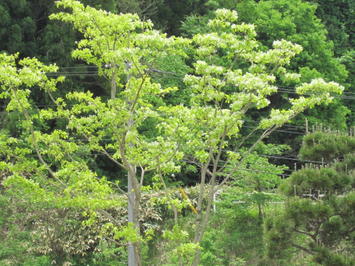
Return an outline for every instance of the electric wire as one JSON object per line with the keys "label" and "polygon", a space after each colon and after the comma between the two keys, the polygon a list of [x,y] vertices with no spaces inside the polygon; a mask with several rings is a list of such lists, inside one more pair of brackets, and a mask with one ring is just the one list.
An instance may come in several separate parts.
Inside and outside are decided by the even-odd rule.
{"label": "electric wire", "polygon": [[[99,72],[95,71],[88,71],[86,72],[51,72],[47,73],[47,76],[53,76],[51,77],[60,76],[85,76],[97,76]],[[355,100],[355,97],[352,97],[352,95],[355,95],[355,93],[349,92],[343,92],[342,95],[338,96],[336,95],[331,97],[344,99],[351,100]],[[284,92],[296,95],[313,95],[309,93],[299,94],[296,91],[287,89],[288,88],[294,88],[292,87],[283,87],[278,89],[279,92]],[[179,74],[177,73],[176,73],[175,76]],[[180,77],[176,77],[179,78],[180,80]]]}

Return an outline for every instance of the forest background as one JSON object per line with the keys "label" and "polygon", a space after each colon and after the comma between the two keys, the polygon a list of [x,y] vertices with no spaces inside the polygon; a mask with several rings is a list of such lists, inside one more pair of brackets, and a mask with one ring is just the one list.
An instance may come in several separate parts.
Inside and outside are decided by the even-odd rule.
{"label": "forest background", "polygon": [[[197,240],[195,219],[209,204],[208,186],[204,191],[198,186],[204,164],[191,165],[177,153],[167,154],[160,164],[167,168],[163,181],[161,175],[147,173],[141,196],[138,236],[135,228],[128,226],[126,206],[122,197],[127,189],[127,165],[121,165],[109,150],[98,150],[97,145],[102,144],[102,139],[78,140],[82,149],[69,145],[63,132],[66,116],[65,111],[61,115],[50,113],[60,102],[55,100],[73,92],[70,103],[97,104],[96,108],[86,109],[81,105],[69,115],[89,113],[102,108],[90,96],[112,99],[112,80],[101,73],[114,71],[114,66],[95,62],[88,63],[84,55],[72,57],[73,52],[85,33],[76,30],[70,23],[48,18],[63,9],[50,1],[3,0],[0,4],[0,52],[10,54],[20,53],[17,58],[2,57],[2,67],[14,62],[23,66],[37,65],[37,70],[46,72],[48,84],[31,86],[31,94],[14,104],[13,99],[4,93],[0,94],[0,182],[0,264],[12,265],[126,265],[128,257],[126,246],[138,242],[140,257],[133,265],[189,265],[290,265],[290,261],[296,265],[354,265],[354,182],[355,168],[354,111],[355,107],[353,34],[354,2],[345,0],[293,1],[278,0],[184,1],[145,0],[139,1],[82,1],[83,4],[114,13],[137,13],[144,22],[150,19],[161,32],[185,38],[209,32],[208,21],[214,18],[215,10],[225,8],[238,11],[238,23],[254,24],[258,42],[263,50],[271,49],[274,41],[284,39],[304,47],[286,69],[301,74],[300,80],[278,80],[279,92],[269,97],[273,108],[289,108],[288,100],[296,95],[295,87],[318,78],[339,83],[344,89],[344,94],[335,96],[332,104],[311,109],[279,127],[266,139],[254,146],[259,139],[253,136],[245,141],[245,148],[256,148],[233,171],[233,178],[217,193],[213,193],[214,201],[203,238]],[[194,72],[195,65],[181,55],[161,57],[149,65],[150,79],[166,88],[169,95],[161,100],[159,93],[150,100],[155,106],[189,104],[190,98],[184,76]],[[270,111],[270,107],[250,111],[244,117],[245,126],[240,133],[241,139],[258,129],[257,121]],[[55,199],[58,187],[68,173],[75,181],[70,191],[76,197]],[[150,118],[136,130],[149,139],[157,134],[156,121]],[[59,171],[64,164],[61,160],[71,155],[85,162],[87,168],[65,161],[66,173]],[[25,57],[35,57],[45,64],[55,63],[59,68],[45,67],[33,62],[18,62]],[[45,171],[53,171],[61,182],[48,181],[42,176]],[[138,74],[128,72],[120,77],[124,82]],[[34,131],[44,134],[37,137],[39,148],[31,135]],[[19,106],[34,106],[27,115]],[[79,121],[70,128],[85,127],[84,121]],[[0,79],[3,87],[9,86],[4,74]],[[179,167],[169,164],[176,161],[185,161]],[[89,136],[93,132],[81,130],[81,136]],[[45,122],[39,122],[38,114],[43,115]],[[41,163],[41,154],[50,166]],[[57,78],[56,84],[51,84],[49,78]],[[206,166],[206,171],[214,168],[212,163]],[[173,140],[163,143],[171,148]],[[155,90],[151,89],[145,93],[155,95]],[[52,148],[55,141],[60,149]],[[237,141],[230,144],[238,146],[241,142]],[[123,88],[117,83],[117,91]],[[137,170],[140,175],[145,171]],[[144,155],[151,155],[137,150]]]}

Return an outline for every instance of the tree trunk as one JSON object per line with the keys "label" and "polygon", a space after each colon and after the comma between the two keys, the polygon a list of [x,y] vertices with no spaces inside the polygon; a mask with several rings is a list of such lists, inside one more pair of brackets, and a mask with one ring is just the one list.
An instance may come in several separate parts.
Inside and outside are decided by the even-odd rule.
{"label": "tree trunk", "polygon": [[[136,229],[137,233],[140,234],[139,213],[140,201],[139,192],[139,188],[135,184],[134,179],[136,178],[135,171],[132,169],[128,171],[128,223],[133,224]],[[139,242],[128,242],[128,266],[141,266],[140,246]]]}
{"label": "tree trunk", "polygon": [[262,224],[264,217],[264,215],[262,205],[261,203],[257,203],[258,207],[258,215],[260,223]]}
{"label": "tree trunk", "polygon": [[[211,210],[213,205],[213,203],[214,185],[213,187],[211,187],[210,193],[208,197],[207,207],[206,207],[204,215],[201,214],[201,220],[196,228],[196,232],[194,242],[200,244],[201,241],[205,232],[209,219]],[[202,250],[198,249],[195,254],[193,264],[193,266],[198,266],[200,261],[201,251]]]}
{"label": "tree trunk", "polygon": [[111,80],[111,99],[115,99],[116,98],[117,90],[116,72],[116,67],[115,65],[113,72],[113,74]]}
{"label": "tree trunk", "polygon": [[[213,204],[213,198],[215,191],[215,180],[216,178],[214,173],[211,179],[211,186],[209,191],[207,204],[204,215],[203,213],[202,215],[202,208],[197,219],[196,233],[195,234],[194,243],[196,243],[200,244],[201,241],[205,232],[209,219],[211,211]],[[193,262],[193,266],[198,266],[200,262],[201,251],[202,250],[198,249],[195,254]]]}
{"label": "tree trunk", "polygon": [[[208,161],[202,169],[201,176],[201,185],[204,185],[205,185],[206,181],[206,177],[208,169],[208,166],[211,160],[213,160],[213,169],[211,175],[210,186],[207,204],[204,215],[202,212],[202,200],[204,191],[202,186],[201,186],[200,191],[200,196],[198,204],[198,215],[196,221],[196,231],[195,235],[194,242],[200,244],[206,229],[209,220],[211,209],[212,209],[215,191],[217,169],[221,154],[222,149],[222,145],[220,145],[218,153],[214,159],[211,150],[210,153],[210,157]],[[193,262],[193,266],[198,266],[200,261],[201,251],[199,248],[195,253]]]}
{"label": "tree trunk", "polygon": [[[140,189],[139,184],[136,177],[136,166],[135,166],[128,162],[127,158],[124,156],[122,156],[122,160],[124,157],[124,163],[128,171],[128,223],[133,224],[136,230],[137,234],[141,235],[140,234],[139,214],[140,208]],[[141,266],[140,243],[136,242],[128,242],[128,266]],[[114,99],[117,92],[117,83],[115,79],[116,67],[113,74],[111,86],[111,98]],[[127,124],[128,130],[125,135],[124,139],[126,140],[127,133],[128,133],[134,123],[134,115],[133,110],[130,110],[130,118]],[[126,87],[128,85],[131,77],[129,72],[131,67],[131,63],[126,63],[127,81]],[[129,148],[133,146],[132,143],[128,143]],[[124,143],[121,149],[121,153],[124,149]],[[130,107],[133,103],[128,102]]]}

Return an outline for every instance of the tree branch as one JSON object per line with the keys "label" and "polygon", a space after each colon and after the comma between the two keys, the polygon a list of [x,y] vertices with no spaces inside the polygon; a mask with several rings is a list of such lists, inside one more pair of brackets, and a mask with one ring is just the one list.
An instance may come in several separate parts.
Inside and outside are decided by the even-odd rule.
{"label": "tree branch", "polygon": [[119,166],[123,168],[124,168],[124,165],[115,159],[102,147],[101,146],[102,150],[100,151],[99,152],[107,156],[111,161],[115,163]]}
{"label": "tree branch", "polygon": [[296,248],[300,249],[305,252],[312,255],[315,253],[311,250],[299,245],[292,242],[291,241],[291,245]]}

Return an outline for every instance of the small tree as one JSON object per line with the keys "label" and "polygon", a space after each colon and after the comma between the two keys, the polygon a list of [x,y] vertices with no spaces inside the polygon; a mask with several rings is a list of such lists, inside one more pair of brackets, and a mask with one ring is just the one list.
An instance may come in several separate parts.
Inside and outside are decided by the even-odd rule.
{"label": "small tree", "polygon": [[354,265],[354,230],[355,204],[354,197],[355,137],[343,134],[316,132],[304,137],[304,141],[300,153],[302,158],[315,161],[323,159],[328,166],[319,165],[302,169],[293,173],[281,186],[281,190],[288,198],[284,211],[277,217],[271,217],[266,224],[268,256],[274,258],[286,256],[292,248],[310,255],[314,261],[324,265]]}
{"label": "small tree", "polygon": [[244,192],[237,192],[236,195],[240,201],[248,201],[250,203],[256,204],[259,212],[259,221],[262,222],[265,215],[264,208],[268,202],[278,200],[280,196],[275,194],[276,189],[280,184],[282,180],[281,178],[284,172],[288,168],[285,166],[280,166],[271,164],[266,156],[269,154],[280,154],[287,147],[270,145],[259,145],[262,147],[256,150],[264,155],[259,156],[256,151],[248,155],[244,160],[237,171],[235,171],[233,178],[232,186]]}

